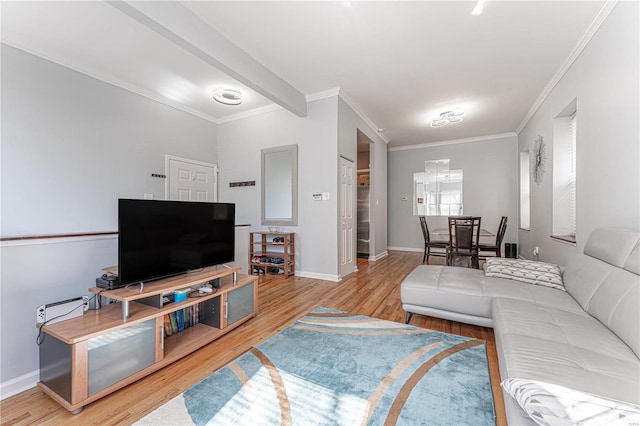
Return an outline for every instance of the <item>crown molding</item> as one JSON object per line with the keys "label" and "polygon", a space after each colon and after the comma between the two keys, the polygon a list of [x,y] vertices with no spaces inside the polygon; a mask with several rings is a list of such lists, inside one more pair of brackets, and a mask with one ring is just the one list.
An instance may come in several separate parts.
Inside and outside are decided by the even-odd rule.
{"label": "crown molding", "polygon": [[[285,109],[276,103],[262,107],[259,107],[251,110],[235,114],[218,119],[218,124],[221,124],[257,115],[270,112]],[[333,88],[325,91],[319,92],[305,96],[307,102],[311,102],[328,98],[338,96],[340,88]]]}
{"label": "crown molding", "polygon": [[342,89],[338,88],[339,93],[339,97],[366,123],[387,145],[390,140],[386,136],[382,134],[378,131],[379,127],[370,119],[364,113],[348,96]]}
{"label": "crown molding", "polygon": [[552,78],[544,88],[520,124],[515,131],[518,135],[522,131],[529,121],[544,102],[584,49],[618,2],[618,0],[614,0],[605,2],[598,11],[570,54]]}
{"label": "crown molding", "polygon": [[388,151],[400,151],[425,148],[430,148],[440,146],[452,145],[465,143],[478,142],[492,140],[501,139],[509,137],[517,137],[518,135],[514,132],[505,133],[497,134],[475,137],[452,140],[442,141],[412,145],[401,146],[388,148]]}
{"label": "crown molding", "polygon": [[306,95],[306,100],[307,102],[311,102],[328,98],[332,97],[339,96],[341,89],[338,87],[334,88],[332,88],[321,92],[313,93],[315,94]]}
{"label": "crown molding", "polygon": [[258,115],[270,112],[282,110],[285,108],[277,104],[273,103],[262,107],[258,107],[250,110],[238,113],[224,117],[218,119],[217,123],[220,124],[226,123]]}
{"label": "crown molding", "polygon": [[[261,114],[285,109],[276,103],[231,115],[221,118],[217,118],[193,109],[155,94],[137,86],[118,79],[110,75],[87,69],[78,67],[53,57],[31,49],[25,48],[4,38],[0,43],[23,51],[48,61],[88,76],[103,82],[141,96],[164,105],[216,124],[221,124]],[[389,139],[377,131],[378,126],[366,116],[358,106],[343,91],[338,87],[319,92],[305,96],[307,102],[315,101],[337,96],[341,98],[378,136],[388,144]]]}
{"label": "crown molding", "polygon": [[88,76],[103,82],[165,105],[213,123],[218,124],[218,120],[214,117],[188,107],[184,105],[167,99],[137,86],[118,79],[110,75],[87,69],[81,68],[37,51],[23,47],[4,38],[1,43],[28,53],[50,62]]}
{"label": "crown molding", "polygon": [[[305,97],[307,102],[311,102],[335,97],[339,97],[387,144],[389,143],[389,139],[380,134],[377,130],[378,126],[370,120],[354,102],[338,87],[307,95]],[[279,110],[284,108],[276,104],[258,108],[218,119],[218,124],[225,123],[273,111]]]}

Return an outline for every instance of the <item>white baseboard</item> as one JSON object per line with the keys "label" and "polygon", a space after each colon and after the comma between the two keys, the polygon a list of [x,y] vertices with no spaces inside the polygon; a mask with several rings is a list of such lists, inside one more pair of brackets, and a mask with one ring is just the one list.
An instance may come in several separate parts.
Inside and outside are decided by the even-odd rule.
{"label": "white baseboard", "polygon": [[394,247],[388,246],[388,250],[397,251],[419,252],[421,253],[424,252],[424,248],[404,247]]}
{"label": "white baseboard", "polygon": [[0,384],[0,400],[10,397],[24,391],[32,388],[36,386],[39,379],[39,369],[13,379],[7,381]]}
{"label": "white baseboard", "polygon": [[370,256],[368,260],[371,261],[376,261],[388,256],[388,251],[385,251],[385,252],[372,256]]}
{"label": "white baseboard", "polygon": [[335,275],[318,273],[301,271],[299,271],[299,270],[295,272],[295,276],[317,279],[335,282],[339,282],[341,280],[341,276],[339,275]]}

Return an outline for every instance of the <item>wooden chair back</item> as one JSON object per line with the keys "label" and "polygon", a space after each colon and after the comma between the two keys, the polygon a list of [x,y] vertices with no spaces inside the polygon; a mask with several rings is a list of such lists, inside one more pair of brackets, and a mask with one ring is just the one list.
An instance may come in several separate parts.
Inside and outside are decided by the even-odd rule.
{"label": "wooden chair back", "polygon": [[469,216],[453,216],[448,218],[449,224],[449,253],[448,264],[454,264],[456,258],[463,257],[468,257],[473,267],[478,267],[478,247],[480,236],[481,218]]}
{"label": "wooden chair back", "polygon": [[425,243],[429,243],[430,241],[430,236],[428,227],[425,216],[419,216],[420,223],[421,225],[421,229],[424,237]]}
{"label": "wooden chair back", "polygon": [[506,231],[507,227],[507,216],[502,216],[501,220],[496,237],[496,247],[501,247]]}

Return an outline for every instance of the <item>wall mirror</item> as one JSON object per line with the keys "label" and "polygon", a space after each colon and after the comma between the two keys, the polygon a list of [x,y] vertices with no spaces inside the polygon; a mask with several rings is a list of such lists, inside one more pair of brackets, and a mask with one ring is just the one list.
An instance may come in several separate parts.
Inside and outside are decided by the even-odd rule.
{"label": "wall mirror", "polygon": [[262,225],[297,225],[297,154],[297,144],[264,149],[261,152],[262,190],[261,201]]}

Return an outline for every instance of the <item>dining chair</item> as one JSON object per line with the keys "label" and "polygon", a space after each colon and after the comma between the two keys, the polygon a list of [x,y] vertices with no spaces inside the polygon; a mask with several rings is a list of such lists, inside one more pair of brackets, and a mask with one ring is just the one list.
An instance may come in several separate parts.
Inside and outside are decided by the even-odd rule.
{"label": "dining chair", "polygon": [[[428,227],[427,222],[425,216],[419,216],[422,231],[424,238],[424,247],[423,264],[428,264],[428,260],[430,255],[437,256],[446,257],[447,253],[448,241],[431,241]],[[431,254],[431,248],[442,249],[445,251],[436,251]]]}
{"label": "dining chair", "polygon": [[449,226],[449,246],[447,250],[447,265],[452,266],[464,266],[479,269],[478,249],[480,234],[481,218],[469,216],[457,216],[448,218]]}
{"label": "dining chair", "polygon": [[[502,216],[496,235],[495,245],[478,244],[478,248],[480,253],[479,258],[481,259],[485,259],[488,257],[502,257],[501,250],[502,243],[506,232],[507,226],[507,216]],[[495,256],[484,253],[482,252],[491,252],[495,253]]]}

